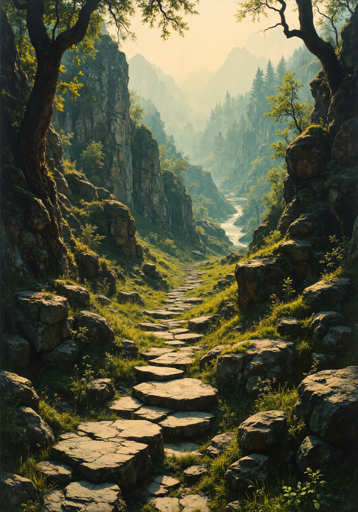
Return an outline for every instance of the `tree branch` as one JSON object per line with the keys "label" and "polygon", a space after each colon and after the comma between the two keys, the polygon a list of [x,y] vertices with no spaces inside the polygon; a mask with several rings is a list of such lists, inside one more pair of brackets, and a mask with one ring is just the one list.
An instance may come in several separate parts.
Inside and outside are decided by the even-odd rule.
{"label": "tree branch", "polygon": [[337,12],[337,10],[335,10],[334,14],[331,16],[329,16],[324,13],[323,13],[320,11],[318,6],[316,6],[316,9],[319,14],[325,18],[329,20],[335,33],[336,45],[338,49],[339,45],[339,39],[338,32],[335,25],[334,24],[334,17],[336,16]]}
{"label": "tree branch", "polygon": [[18,0],[13,0],[13,2],[16,8],[20,10],[24,10],[28,8],[28,4],[27,3],[21,4],[20,4]]}
{"label": "tree branch", "polygon": [[59,19],[58,6],[59,0],[56,0],[55,6],[56,16],[56,22],[52,31],[52,41],[56,40],[55,39],[55,36],[56,30],[60,20]]}

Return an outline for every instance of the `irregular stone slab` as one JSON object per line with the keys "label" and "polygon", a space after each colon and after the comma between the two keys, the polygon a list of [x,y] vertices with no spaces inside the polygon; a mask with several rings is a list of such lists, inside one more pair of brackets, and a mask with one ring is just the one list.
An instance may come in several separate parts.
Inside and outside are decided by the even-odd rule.
{"label": "irregular stone slab", "polygon": [[329,350],[337,352],[347,347],[352,340],[353,336],[353,331],[348,327],[342,326],[333,327],[329,328],[328,333],[324,337],[322,341],[323,345]]}
{"label": "irregular stone slab", "polygon": [[242,493],[247,490],[251,482],[260,482],[267,478],[269,459],[267,456],[260,454],[252,454],[249,456],[243,457],[236,462],[229,466],[224,476],[225,482],[231,491]]}
{"label": "irregular stone slab", "polygon": [[206,365],[208,365],[220,355],[221,355],[222,351],[225,347],[225,345],[218,345],[205,354],[200,360],[199,366],[200,370],[204,370]]}
{"label": "irregular stone slab", "polygon": [[211,441],[210,445],[206,448],[206,454],[212,457],[215,457],[219,455],[231,444],[235,437],[235,433],[233,432],[228,432],[230,433],[226,433],[215,436]]}
{"label": "irregular stone slab", "polygon": [[168,353],[173,353],[174,351],[173,349],[167,348],[151,347],[150,349],[145,352],[140,352],[140,356],[146,361],[150,361]]}
{"label": "irregular stone slab", "polygon": [[150,483],[150,484],[145,486],[145,493],[150,496],[157,497],[162,497],[166,496],[169,492],[169,491],[166,486],[160,484],[155,482]]}
{"label": "irregular stone slab", "polygon": [[146,334],[155,336],[156,337],[160,339],[170,340],[174,340],[174,335],[168,332],[159,332],[155,331],[151,332],[149,330]]}
{"label": "irregular stone slab", "polygon": [[163,475],[159,475],[159,476],[154,477],[153,481],[160,484],[165,486],[168,490],[174,490],[179,487],[180,487],[181,484],[179,479],[175,477]]}
{"label": "irregular stone slab", "polygon": [[177,320],[179,319],[171,320],[166,320],[164,318],[161,322],[163,325],[175,327],[179,327],[187,322],[186,320]]}
{"label": "irregular stone slab", "polygon": [[283,336],[290,336],[296,338],[299,336],[301,328],[300,322],[297,318],[289,317],[285,317],[277,320],[276,329],[279,334]]}
{"label": "irregular stone slab", "polygon": [[43,499],[44,512],[99,512],[126,512],[127,508],[122,496],[120,488],[116,485],[109,483],[94,484],[86,481],[74,482],[68,485],[63,492],[56,489],[45,495]]}
{"label": "irregular stone slab", "polygon": [[296,404],[296,414],[303,419],[313,432],[318,435],[324,440],[340,447],[358,447],[358,366],[350,366],[339,370],[325,370],[305,378],[298,387],[299,398]]}
{"label": "irregular stone slab", "polygon": [[142,407],[143,403],[139,400],[133,397],[123,397],[114,401],[109,408],[111,411],[115,413],[122,418],[127,419],[131,419],[133,413]]}
{"label": "irregular stone slab", "polygon": [[204,465],[198,465],[194,466],[191,466],[185,469],[183,472],[184,477],[187,483],[191,485],[199,480],[203,476],[207,473],[207,467]]}
{"label": "irregular stone slab", "polygon": [[133,391],[134,395],[145,403],[152,405],[157,405],[183,411],[205,411],[209,410],[216,405],[218,390],[209,385],[204,383],[198,379],[188,378],[176,380],[165,382],[150,382],[144,383],[134,386]]}
{"label": "irregular stone slab", "polygon": [[163,343],[169,347],[174,347],[172,348],[179,347],[184,347],[186,345],[185,342],[178,340],[172,339],[174,340],[168,341],[166,341]]}
{"label": "irregular stone slab", "polygon": [[321,281],[311,286],[304,289],[302,294],[302,298],[305,303],[314,305],[316,307],[321,307],[327,304],[331,304],[335,305],[344,301],[350,293],[351,287],[351,278],[341,278],[339,279],[332,279]]}
{"label": "irregular stone slab", "polygon": [[134,419],[139,420],[145,420],[150,421],[154,423],[158,423],[163,420],[173,411],[170,409],[165,408],[156,406],[143,406],[138,410],[134,412]]}
{"label": "irregular stone slab", "polygon": [[37,488],[31,480],[18,475],[0,470],[0,492],[3,505],[7,507],[6,510],[11,511],[19,510],[22,504],[26,503],[29,500],[35,500],[37,492]]}
{"label": "irregular stone slab", "polygon": [[88,291],[84,288],[79,286],[73,285],[69,285],[58,281],[54,284],[56,284],[56,288],[59,294],[67,298],[71,304],[90,305],[90,295]]}
{"label": "irregular stone slab", "polygon": [[165,454],[169,457],[173,456],[180,457],[190,452],[194,454],[199,457],[203,457],[198,450],[199,446],[197,444],[185,441],[178,443],[165,443],[164,448]]}
{"label": "irregular stone slab", "polygon": [[136,343],[130,340],[124,339],[121,340],[121,344],[122,346],[121,351],[124,357],[129,357],[135,359],[138,357],[138,347]]}
{"label": "irregular stone slab", "polygon": [[183,333],[185,334],[181,334],[175,335],[175,339],[181,341],[187,342],[188,343],[192,342],[196,342],[200,340],[205,336],[203,335],[192,333]]}
{"label": "irregular stone slab", "polygon": [[281,411],[275,410],[258,413],[250,417],[239,425],[237,436],[239,445],[248,453],[254,453],[266,451],[277,443],[285,434],[288,428],[286,414]]}
{"label": "irregular stone slab", "polygon": [[80,435],[84,434],[96,440],[119,439],[124,438],[128,440],[141,442],[147,444],[149,448],[150,455],[155,457],[162,454],[164,449],[163,442],[162,432],[159,426],[144,420],[117,420],[115,421],[87,422],[79,424],[77,428],[77,433]]}
{"label": "irregular stone slab", "polygon": [[153,318],[158,319],[168,319],[176,317],[174,316],[178,316],[181,314],[178,312],[171,312],[163,310],[154,311],[144,310],[143,313],[144,314]]}
{"label": "irregular stone slab", "polygon": [[111,300],[106,297],[107,296],[102,295],[98,295],[96,298],[96,301],[103,305],[107,305],[111,304]]}
{"label": "irregular stone slab", "polygon": [[154,498],[153,502],[157,510],[161,512],[179,512],[179,500],[176,498]]}
{"label": "irregular stone slab", "polygon": [[18,375],[14,373],[5,371],[0,371],[0,393],[3,397],[6,394],[11,394],[15,395],[17,399],[19,399],[21,404],[37,409],[40,399],[35,390],[32,384],[29,380]]}
{"label": "irregular stone slab", "polygon": [[103,441],[94,440],[85,435],[81,435],[64,440],[52,447],[51,453],[54,458],[70,465],[78,472],[93,483],[102,483],[107,482],[119,484],[122,489],[130,489],[141,479],[146,477],[149,473],[151,466],[151,460],[149,456],[149,447],[145,444],[132,441],[119,437]]}
{"label": "irregular stone slab", "polygon": [[201,304],[203,301],[203,299],[202,298],[194,297],[183,297],[182,301],[185,303],[197,304]]}
{"label": "irregular stone slab", "polygon": [[216,376],[219,382],[230,386],[239,384],[245,387],[247,392],[253,396],[256,392],[256,388],[259,377],[263,380],[270,380],[283,381],[286,377],[292,373],[292,367],[293,355],[292,351],[293,343],[282,340],[263,339],[259,340],[254,339],[240,342],[232,346],[233,351],[238,350],[238,352],[234,352],[222,355],[217,359]]}
{"label": "irregular stone slab", "polygon": [[189,333],[189,329],[181,328],[177,328],[175,329],[170,329],[168,332],[172,334],[177,335],[182,334]]}
{"label": "irregular stone slab", "polygon": [[183,377],[184,371],[179,369],[167,367],[147,366],[139,366],[135,367],[136,377],[139,382],[154,381],[164,381],[176,379]]}
{"label": "irregular stone slab", "polygon": [[86,388],[90,399],[102,401],[109,400],[114,397],[115,393],[115,388],[114,384],[112,380],[108,378],[103,378],[101,379],[95,379],[88,383]]}
{"label": "irregular stone slab", "polygon": [[68,369],[72,367],[76,362],[78,358],[79,354],[79,349],[77,343],[73,340],[64,340],[56,347],[50,351],[43,351],[41,354],[41,363],[50,368],[60,367],[63,369]]}
{"label": "irregular stone slab", "polygon": [[325,475],[339,466],[342,458],[342,451],[330,443],[323,440],[319,437],[314,435],[309,435],[302,442],[298,450],[296,458],[297,465],[301,473],[304,474],[308,467],[309,468],[316,472],[319,468]]}
{"label": "irregular stone slab", "polygon": [[210,428],[210,424],[214,417],[212,414],[201,412],[185,412],[181,411],[167,416],[164,420],[159,423],[163,431],[163,435],[167,438],[189,438],[202,435]]}
{"label": "irregular stone slab", "polygon": [[316,339],[323,339],[326,334],[331,327],[340,326],[344,326],[346,323],[345,319],[343,315],[337,312],[333,311],[321,311],[314,316],[310,326],[314,329],[313,332],[312,337]]}
{"label": "irregular stone slab", "polygon": [[33,445],[39,445],[42,447],[46,447],[50,444],[53,444],[56,440],[53,432],[49,425],[32,409],[29,407],[21,406],[16,408],[16,412],[20,421],[25,429],[24,436],[26,442]]}
{"label": "irregular stone slab", "polygon": [[215,319],[215,316],[211,315],[213,316],[204,316],[192,319],[188,321],[189,329],[193,331],[199,331],[199,332],[207,330]]}
{"label": "irregular stone slab", "polygon": [[133,303],[138,304],[144,306],[144,301],[142,297],[136,292],[129,292],[119,291],[117,294],[117,299],[120,304],[127,303]]}
{"label": "irregular stone slab", "polygon": [[29,365],[30,346],[29,342],[23,338],[17,335],[8,333],[4,333],[1,340],[2,342],[2,347],[4,351],[4,354],[9,360],[15,368],[25,368]]}
{"label": "irregular stone slab", "polygon": [[36,464],[37,468],[46,476],[47,483],[54,483],[60,486],[66,486],[72,481],[73,477],[73,470],[71,466],[55,461],[43,461]]}
{"label": "irregular stone slab", "polygon": [[202,512],[209,512],[209,500],[206,496],[190,494],[180,500],[180,506],[184,507],[182,512],[193,512],[198,509]]}
{"label": "irregular stone slab", "polygon": [[167,366],[181,369],[179,368],[185,367],[190,365],[195,361],[191,356],[190,358],[190,353],[186,352],[171,352],[151,360],[151,365],[162,366]]}
{"label": "irregular stone slab", "polygon": [[103,345],[104,344],[113,342],[115,337],[113,329],[110,326],[107,320],[103,317],[94,313],[87,311],[81,311],[77,317],[75,322],[76,330],[84,326],[87,330],[86,335],[89,341],[95,344]]}
{"label": "irregular stone slab", "polygon": [[161,324],[147,323],[140,323],[136,326],[140,329],[144,331],[153,331],[151,332],[158,331],[167,331],[168,329],[165,325]]}

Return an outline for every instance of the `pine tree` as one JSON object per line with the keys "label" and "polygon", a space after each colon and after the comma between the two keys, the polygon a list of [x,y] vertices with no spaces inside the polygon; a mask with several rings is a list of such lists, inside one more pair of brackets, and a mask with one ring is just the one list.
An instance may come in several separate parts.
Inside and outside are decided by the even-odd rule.
{"label": "pine tree", "polygon": [[276,79],[278,84],[281,84],[282,82],[282,78],[285,74],[287,71],[287,63],[284,57],[282,56],[278,64],[276,71]]}
{"label": "pine tree", "polygon": [[250,93],[251,95],[251,99],[254,100],[254,99],[261,100],[264,96],[264,75],[263,71],[259,68],[258,69],[255,76]]}
{"label": "pine tree", "polygon": [[273,94],[275,90],[276,82],[276,76],[274,68],[270,60],[269,60],[267,65],[265,74],[264,78],[265,86],[265,96],[269,96]]}

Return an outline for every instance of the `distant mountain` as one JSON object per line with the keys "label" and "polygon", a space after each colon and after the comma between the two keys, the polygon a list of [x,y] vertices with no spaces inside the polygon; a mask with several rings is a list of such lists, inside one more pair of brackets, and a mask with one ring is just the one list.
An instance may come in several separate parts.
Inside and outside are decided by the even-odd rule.
{"label": "distant mountain", "polygon": [[203,89],[207,85],[209,81],[216,73],[205,68],[203,68],[198,71],[189,73],[185,79],[176,81],[177,85],[184,91],[197,91]]}
{"label": "distant mountain", "polygon": [[164,73],[160,67],[158,67],[153,63],[152,66],[156,73],[158,77],[166,86],[168,92],[176,101],[180,102],[187,103],[187,98],[185,94],[182,89],[178,86],[172,76]]}

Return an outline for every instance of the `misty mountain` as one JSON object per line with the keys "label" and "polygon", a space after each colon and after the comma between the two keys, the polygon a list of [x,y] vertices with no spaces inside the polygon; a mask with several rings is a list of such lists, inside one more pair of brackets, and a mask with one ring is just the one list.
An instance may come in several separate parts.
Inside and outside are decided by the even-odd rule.
{"label": "misty mountain", "polygon": [[189,73],[185,79],[181,80],[176,80],[177,85],[184,91],[197,91],[205,88],[205,87],[213,76],[215,75],[215,72],[209,70],[205,68],[203,68],[198,71],[193,72]]}

